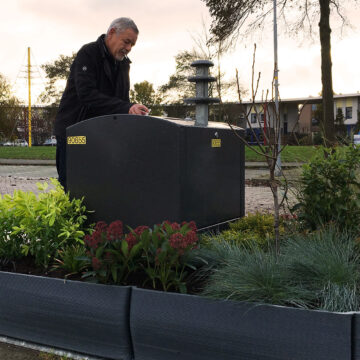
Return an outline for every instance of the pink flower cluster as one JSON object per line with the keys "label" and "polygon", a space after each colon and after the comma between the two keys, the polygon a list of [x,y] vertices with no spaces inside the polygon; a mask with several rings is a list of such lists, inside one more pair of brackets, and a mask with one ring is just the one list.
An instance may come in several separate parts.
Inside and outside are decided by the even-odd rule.
{"label": "pink flower cluster", "polygon": [[138,227],[134,229],[135,234],[139,236],[146,230],[150,229],[149,228],[148,226],[138,226]]}
{"label": "pink flower cluster", "polygon": [[138,242],[138,238],[137,237],[134,233],[131,232],[126,235],[125,240],[127,242],[128,246],[128,250],[130,251],[134,245]]}
{"label": "pink flower cluster", "polygon": [[195,246],[198,240],[198,238],[195,232],[191,230],[185,236],[180,233],[176,233],[170,236],[169,243],[172,248],[176,249],[183,250],[191,246]]}
{"label": "pink flower cluster", "polygon": [[86,235],[84,238],[85,243],[88,247],[93,249],[97,249],[100,243],[101,244],[103,242],[102,235],[102,231],[95,230],[91,236],[90,235]]}
{"label": "pink flower cluster", "polygon": [[123,234],[123,223],[119,220],[112,222],[107,229],[107,240],[110,241],[116,240],[121,238]]}
{"label": "pink flower cluster", "polygon": [[113,222],[108,226],[104,221],[100,221],[96,223],[95,230],[90,237],[90,235],[86,235],[84,238],[85,243],[88,247],[93,249],[97,249],[99,245],[105,241],[105,239],[108,241],[113,241],[122,237],[123,233],[123,226],[122,222],[118,220]]}
{"label": "pink flower cluster", "polygon": [[195,232],[197,232],[197,227],[195,222],[193,221],[188,222],[184,221],[181,224],[181,226],[185,225],[186,223],[190,229]]}
{"label": "pink flower cluster", "polygon": [[197,228],[195,222],[193,221],[188,222],[184,221],[180,224],[176,222],[171,223],[170,221],[166,220],[163,223],[162,229],[165,230],[166,230],[165,224],[169,225],[172,229],[173,230],[180,230],[181,227],[187,224],[190,229],[196,232],[197,230]]}

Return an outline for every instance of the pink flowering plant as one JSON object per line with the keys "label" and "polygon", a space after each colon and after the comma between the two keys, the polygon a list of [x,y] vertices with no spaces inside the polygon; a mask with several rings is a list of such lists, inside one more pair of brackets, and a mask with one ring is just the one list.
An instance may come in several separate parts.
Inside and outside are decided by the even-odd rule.
{"label": "pink flowering plant", "polygon": [[167,291],[171,288],[175,290],[179,290],[184,293],[187,291],[185,280],[187,273],[186,268],[197,270],[188,262],[191,251],[197,248],[198,244],[197,228],[194,222],[183,222],[181,225],[175,222],[164,221],[162,224],[155,225],[152,231],[149,230],[143,233],[141,240],[143,244],[143,256],[147,262],[143,265],[148,278],[151,282],[154,289],[159,282],[163,290]]}
{"label": "pink flowering plant", "polygon": [[122,222],[118,220],[113,222],[109,225],[102,221],[98,222],[93,233],[85,236],[84,240],[87,251],[86,253],[89,266],[92,270],[85,273],[83,277],[87,278],[91,277],[96,281],[102,283],[124,284],[129,274],[137,270],[140,264],[141,247],[141,243],[138,243],[137,239],[132,233],[125,235],[123,232],[123,226]]}
{"label": "pink flowering plant", "polygon": [[116,221],[108,225],[104,222],[98,222],[93,233],[85,237],[85,245],[87,249],[88,266],[92,269],[83,275],[86,277],[90,277],[99,282],[103,283],[126,284],[130,274],[140,274],[139,278],[145,278],[144,284],[150,283],[153,288],[162,288],[165,292],[171,289],[186,292],[186,283],[187,269],[196,269],[188,262],[191,251],[198,246],[197,228],[194,222],[172,223],[166,220],[161,224],[155,225],[153,229],[146,226],[139,226],[134,229],[129,228],[129,232],[124,234],[122,221]]}

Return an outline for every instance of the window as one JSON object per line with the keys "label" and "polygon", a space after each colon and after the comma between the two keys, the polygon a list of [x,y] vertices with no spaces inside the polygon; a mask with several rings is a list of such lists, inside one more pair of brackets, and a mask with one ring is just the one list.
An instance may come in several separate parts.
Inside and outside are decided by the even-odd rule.
{"label": "window", "polygon": [[256,113],[252,113],[251,116],[251,123],[253,124],[257,122],[257,114]]}
{"label": "window", "polygon": [[261,123],[264,123],[264,114],[262,114],[264,113],[260,114],[260,119]]}
{"label": "window", "polygon": [[347,119],[351,119],[352,117],[352,107],[346,107],[345,112],[345,118]]}

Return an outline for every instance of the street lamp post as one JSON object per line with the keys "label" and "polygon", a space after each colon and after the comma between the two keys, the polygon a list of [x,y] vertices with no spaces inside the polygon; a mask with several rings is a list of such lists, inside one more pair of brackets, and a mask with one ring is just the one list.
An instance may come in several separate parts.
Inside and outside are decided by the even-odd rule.
{"label": "street lamp post", "polygon": [[281,148],[281,122],[279,108],[279,94],[278,89],[279,85],[278,80],[278,53],[277,30],[277,1],[273,0],[274,30],[274,73],[275,107],[275,117],[274,126],[278,125],[278,153],[276,161],[276,165],[275,172],[276,176],[281,176],[281,166],[282,168],[280,152]]}

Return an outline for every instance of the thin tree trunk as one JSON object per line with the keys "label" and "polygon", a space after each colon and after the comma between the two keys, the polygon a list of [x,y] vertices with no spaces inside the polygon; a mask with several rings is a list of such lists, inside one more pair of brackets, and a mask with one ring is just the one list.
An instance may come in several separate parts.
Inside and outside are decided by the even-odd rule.
{"label": "thin tree trunk", "polygon": [[278,186],[277,182],[275,178],[275,168],[276,158],[271,160],[272,164],[270,168],[270,187],[273,195],[274,205],[274,221],[275,249],[275,253],[278,255],[280,251],[280,242],[279,221],[279,205],[278,190]]}
{"label": "thin tree trunk", "polygon": [[323,111],[322,128],[324,137],[325,145],[330,146],[335,143],[334,111],[332,76],[331,46],[330,10],[330,0],[319,0],[320,10],[320,18],[319,27],[320,33],[321,55],[322,90],[323,104]]}

